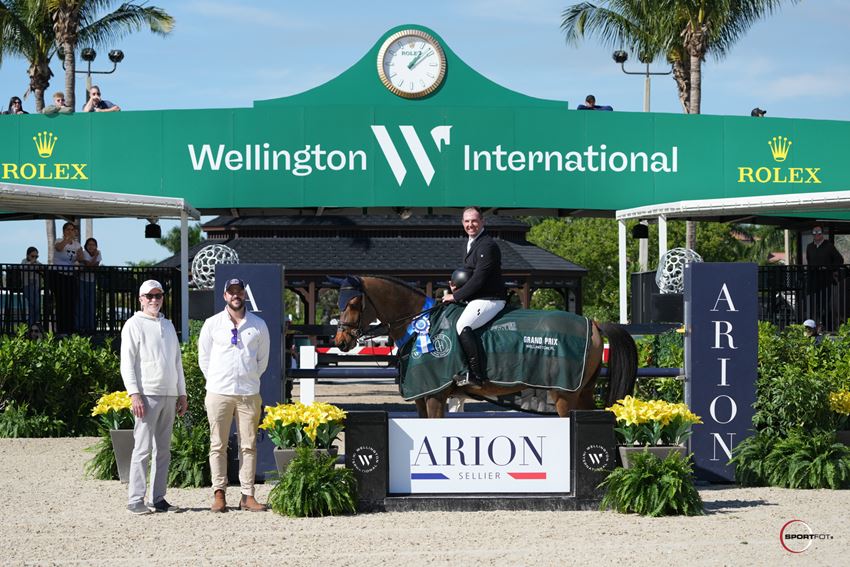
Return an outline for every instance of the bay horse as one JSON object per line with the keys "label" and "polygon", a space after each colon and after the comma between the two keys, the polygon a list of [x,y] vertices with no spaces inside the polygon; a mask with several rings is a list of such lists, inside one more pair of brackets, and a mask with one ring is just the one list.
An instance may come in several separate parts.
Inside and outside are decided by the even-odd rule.
{"label": "bay horse", "polygon": [[[334,340],[335,346],[344,352],[356,347],[358,339],[367,331],[372,321],[378,318],[398,347],[412,320],[423,312],[423,308],[430,304],[430,300],[423,292],[400,280],[387,276],[349,276],[341,279],[328,278],[340,286],[340,317]],[[566,417],[572,409],[595,409],[593,397],[595,385],[603,362],[603,335],[609,339],[609,384],[607,402],[608,406],[633,392],[637,368],[637,352],[635,342],[623,326],[615,323],[599,323],[588,319],[591,327],[590,343],[580,385],[575,391],[549,389],[549,395],[560,417]],[[454,384],[434,394],[415,399],[419,416],[433,418],[444,417],[447,398],[453,395],[471,394],[475,396],[492,397],[518,393],[527,387],[526,385],[506,387],[485,382],[481,388],[460,387]]]}

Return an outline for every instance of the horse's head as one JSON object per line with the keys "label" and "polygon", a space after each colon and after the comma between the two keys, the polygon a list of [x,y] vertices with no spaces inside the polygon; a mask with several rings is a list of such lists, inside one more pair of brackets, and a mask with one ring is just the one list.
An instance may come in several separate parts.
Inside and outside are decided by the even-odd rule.
{"label": "horse's head", "polygon": [[327,278],[332,282],[340,285],[338,306],[340,311],[338,327],[334,339],[334,345],[345,353],[357,345],[357,340],[362,334],[364,330],[364,324],[368,325],[370,320],[364,318],[366,295],[360,279],[353,276],[348,276],[344,278]]}

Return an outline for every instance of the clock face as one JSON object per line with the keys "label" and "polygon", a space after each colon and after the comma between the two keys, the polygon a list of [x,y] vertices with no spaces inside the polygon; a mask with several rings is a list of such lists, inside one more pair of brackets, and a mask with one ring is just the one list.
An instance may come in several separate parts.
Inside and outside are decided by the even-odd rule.
{"label": "clock face", "polygon": [[438,42],[430,34],[417,30],[404,30],[390,36],[384,43],[379,52],[377,64],[379,77],[385,86],[396,95],[407,98],[418,98],[428,95],[438,88],[442,82],[446,71],[446,61],[444,53]]}

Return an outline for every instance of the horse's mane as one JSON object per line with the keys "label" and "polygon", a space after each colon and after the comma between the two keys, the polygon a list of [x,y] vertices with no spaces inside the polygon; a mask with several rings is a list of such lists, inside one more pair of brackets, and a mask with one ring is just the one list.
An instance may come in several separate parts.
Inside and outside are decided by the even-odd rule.
{"label": "horse's mane", "polygon": [[418,288],[399,278],[393,276],[385,275],[367,275],[362,277],[367,277],[384,280],[401,286],[409,290],[414,292],[420,296],[425,297],[427,296],[423,291]]}

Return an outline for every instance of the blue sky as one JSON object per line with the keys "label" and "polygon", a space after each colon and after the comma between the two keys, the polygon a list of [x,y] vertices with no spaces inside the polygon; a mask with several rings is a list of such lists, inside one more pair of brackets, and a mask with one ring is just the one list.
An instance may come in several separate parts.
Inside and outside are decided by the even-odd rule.
{"label": "blue sky", "polygon": [[[534,97],[567,100],[573,108],[592,92],[600,104],[611,104],[617,111],[642,111],[643,77],[624,75],[611,58],[611,50],[590,39],[576,47],[566,45],[559,27],[561,12],[572,0],[431,0],[427,2],[341,1],[306,2],[151,0],[176,18],[176,28],[169,38],[161,38],[142,32],[115,44],[127,55],[115,74],[96,77],[105,97],[127,110],[250,107],[253,101],[295,94],[331,80],[359,60],[388,29],[401,24],[422,24],[436,31],[458,56],[489,78],[509,88]],[[767,116],[820,119],[850,120],[850,60],[846,56],[846,40],[850,33],[850,2],[839,0],[804,0],[755,25],[722,62],[710,58],[703,67],[702,113],[746,116],[756,105],[768,110]],[[106,265],[166,257],[168,251],[143,237],[145,220],[95,220],[94,227]],[[0,263],[20,262],[28,245],[35,245],[47,256],[43,221],[0,223]],[[0,98],[4,108],[11,95],[23,95],[27,82],[25,62],[7,58],[0,69]],[[667,76],[653,79],[651,104],[653,112],[681,112],[673,80]],[[53,63],[54,79],[48,92],[62,89],[64,75],[60,64]],[[107,49],[100,49],[94,69],[108,68]],[[84,76],[77,83],[78,98],[83,98]],[[30,97],[23,105],[30,112],[35,108]],[[163,221],[165,231],[176,223]]]}

